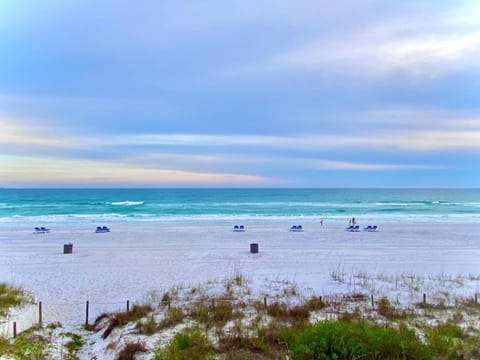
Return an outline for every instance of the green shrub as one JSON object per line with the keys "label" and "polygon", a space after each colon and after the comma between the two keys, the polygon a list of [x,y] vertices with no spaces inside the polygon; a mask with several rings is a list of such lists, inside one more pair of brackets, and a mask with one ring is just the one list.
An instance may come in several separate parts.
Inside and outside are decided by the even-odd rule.
{"label": "green shrub", "polygon": [[438,355],[450,358],[452,357],[455,358],[456,351],[460,348],[462,339],[464,336],[463,330],[459,326],[452,324],[444,324],[432,328],[428,328],[425,332],[425,337],[430,348]]}
{"label": "green shrub", "polygon": [[42,360],[46,358],[45,353],[49,344],[46,338],[35,334],[33,329],[22,333],[13,340],[10,341],[6,339],[0,338],[0,355],[4,355],[6,359],[31,360]]}
{"label": "green shrub", "polygon": [[196,360],[213,359],[215,354],[213,346],[206,336],[202,334],[198,328],[186,330],[175,335],[175,336],[165,349],[158,349],[155,353],[154,360]]}
{"label": "green shrub", "polygon": [[414,332],[402,326],[399,330],[374,326],[370,326],[363,322],[359,323],[337,322],[323,322],[313,326],[309,326],[302,330],[292,330],[288,331],[287,339],[292,359],[300,360],[307,359],[370,359],[374,360],[381,359],[410,359],[414,360],[431,359],[432,356],[428,348],[419,341]]}

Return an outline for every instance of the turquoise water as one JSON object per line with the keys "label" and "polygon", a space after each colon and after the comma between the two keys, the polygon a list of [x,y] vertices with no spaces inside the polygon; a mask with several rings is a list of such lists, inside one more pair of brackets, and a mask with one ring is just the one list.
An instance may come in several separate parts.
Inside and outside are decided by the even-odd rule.
{"label": "turquoise water", "polygon": [[36,224],[52,222],[97,222],[158,221],[178,222],[193,221],[288,221],[296,219],[303,221],[346,221],[353,216],[360,219],[374,220],[380,222],[401,221],[454,222],[480,222],[480,189],[0,189],[0,224],[21,223]]}

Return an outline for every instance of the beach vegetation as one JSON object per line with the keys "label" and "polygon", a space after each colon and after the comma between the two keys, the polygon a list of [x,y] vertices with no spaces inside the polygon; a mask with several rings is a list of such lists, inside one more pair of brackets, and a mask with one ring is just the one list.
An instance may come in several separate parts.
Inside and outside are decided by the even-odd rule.
{"label": "beach vegetation", "polygon": [[[254,299],[246,296],[248,287],[243,280],[241,289],[234,279],[230,281],[213,282],[191,288],[177,288],[175,293],[167,292],[152,302],[134,305],[129,312],[106,313],[97,318],[93,327],[98,332],[102,331],[101,337],[111,342],[105,347],[118,354],[118,359],[135,359],[144,351],[158,360],[181,359],[256,359],[338,359],[431,359],[440,360],[470,358],[480,358],[480,331],[476,325],[480,311],[475,307],[461,303],[457,306],[442,307],[435,305],[447,296],[435,298],[432,293],[431,302],[423,305],[411,301],[409,309],[401,309],[399,301],[377,294],[375,306],[371,306],[372,297],[358,290],[347,293],[318,296],[293,295],[291,283],[284,281],[269,295]],[[173,340],[154,351],[145,349],[144,343],[134,342],[123,345],[122,337],[127,333],[130,340],[141,339],[145,341],[145,336],[161,333],[162,340],[165,336]],[[68,350],[67,359],[73,359],[85,343],[81,336],[69,333],[59,333],[70,341],[63,345]],[[56,329],[56,325],[52,324],[46,327]]]}
{"label": "beach vegetation", "polygon": [[432,353],[426,345],[422,344],[413,331],[401,326],[398,330],[388,327],[382,327],[368,324],[364,322],[356,323],[337,321],[339,322],[324,322],[308,326],[303,329],[290,331],[286,329],[289,352],[292,358],[300,360],[313,359],[404,359],[420,360],[432,358]]}
{"label": "beach vegetation", "polygon": [[218,300],[212,299],[211,303],[212,304],[208,305],[203,301],[196,302],[191,309],[189,313],[193,320],[197,321],[200,324],[204,325],[207,329],[215,326],[218,327],[222,327],[229,321],[241,315],[241,312],[235,312],[232,304],[230,300],[216,299]]}
{"label": "beach vegetation", "polygon": [[120,352],[118,354],[116,358],[116,360],[135,360],[135,356],[140,352],[141,353],[147,352],[147,349],[144,343],[140,341],[136,341],[138,342],[127,342]]}
{"label": "beach vegetation", "polygon": [[457,358],[457,352],[460,351],[462,343],[466,337],[462,329],[457,325],[450,323],[446,323],[434,327],[430,327],[425,330],[425,337],[429,347],[438,355],[445,358],[452,359]]}
{"label": "beach vegetation", "polygon": [[102,338],[105,339],[109,336],[114,329],[124,326],[130,322],[137,321],[141,319],[146,316],[154,310],[150,304],[133,304],[131,311],[126,311],[116,312],[112,314],[101,314],[95,321],[95,328],[99,329],[98,328],[104,319],[108,319],[108,325],[102,334]]}
{"label": "beach vegetation", "polygon": [[309,304],[291,306],[289,307],[286,303],[276,302],[267,305],[266,311],[268,315],[274,318],[288,323],[292,326],[297,327],[301,326],[307,322],[308,322],[310,315]]}
{"label": "beach vegetation", "polygon": [[180,323],[184,320],[186,315],[182,309],[183,308],[177,307],[172,307],[165,313],[165,318],[161,321],[160,322],[157,327],[157,330],[160,330],[174,326]]}
{"label": "beach vegetation", "polygon": [[327,306],[323,301],[321,297],[315,296],[313,296],[306,300],[306,305],[310,311],[319,311],[326,307]]}
{"label": "beach vegetation", "polygon": [[28,303],[32,302],[32,298],[22,289],[17,287],[11,286],[5,283],[0,282],[0,317],[3,317],[7,315],[10,308],[21,306]]}
{"label": "beach vegetation", "polygon": [[154,334],[157,330],[157,324],[153,315],[149,315],[151,316],[146,317],[146,319],[142,319],[137,321],[136,326],[137,329],[140,334],[150,335]]}
{"label": "beach vegetation", "polygon": [[354,307],[356,308],[352,311],[345,311],[340,314],[339,313],[338,319],[339,321],[348,322],[358,322],[363,320],[363,316],[362,312],[359,307]]}
{"label": "beach vegetation", "polygon": [[171,298],[170,293],[168,292],[166,292],[162,295],[161,300],[161,304],[164,306],[168,306],[169,302],[170,304]]}
{"label": "beach vegetation", "polygon": [[45,327],[50,330],[54,330],[58,328],[62,328],[62,324],[59,322],[54,322],[52,323],[48,323]]}
{"label": "beach vegetation", "polygon": [[216,354],[213,345],[209,339],[203,334],[199,328],[194,328],[192,329],[187,329],[176,334],[171,342],[164,348],[158,349],[155,353],[154,360],[197,360],[214,359]]}
{"label": "beach vegetation", "polygon": [[0,355],[4,355],[6,359],[31,360],[42,360],[47,358],[46,354],[50,344],[47,338],[37,333],[38,328],[33,328],[19,334],[16,338],[9,340],[0,337]]}
{"label": "beach vegetation", "polygon": [[70,338],[70,340],[65,343],[64,346],[67,351],[66,359],[69,360],[73,360],[77,359],[77,353],[83,346],[85,342],[84,341],[80,335],[74,333],[68,332],[66,333],[60,333],[59,336],[64,337]]}
{"label": "beach vegetation", "polygon": [[389,320],[395,320],[404,319],[408,317],[408,315],[407,311],[402,311],[398,310],[395,308],[387,297],[382,297],[378,300],[377,305],[377,310],[378,314],[384,317]]}

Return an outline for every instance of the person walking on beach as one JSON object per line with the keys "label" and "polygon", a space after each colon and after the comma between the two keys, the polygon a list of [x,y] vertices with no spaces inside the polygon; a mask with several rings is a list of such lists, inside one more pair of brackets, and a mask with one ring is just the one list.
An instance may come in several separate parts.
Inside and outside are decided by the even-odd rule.
{"label": "person walking on beach", "polygon": [[351,221],[352,225],[355,225],[356,223],[356,221],[354,217],[353,216]]}
{"label": "person walking on beach", "polygon": [[320,220],[320,225],[323,226],[323,219]]}

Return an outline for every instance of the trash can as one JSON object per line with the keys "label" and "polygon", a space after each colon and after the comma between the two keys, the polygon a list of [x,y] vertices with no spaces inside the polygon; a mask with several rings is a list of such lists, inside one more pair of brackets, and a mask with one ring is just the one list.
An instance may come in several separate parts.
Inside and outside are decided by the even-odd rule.
{"label": "trash can", "polygon": [[63,251],[64,254],[71,254],[73,251],[73,243],[67,243],[69,244],[64,244]]}
{"label": "trash can", "polygon": [[259,247],[258,243],[251,243],[250,246],[250,252],[253,253],[258,253],[259,251]]}

